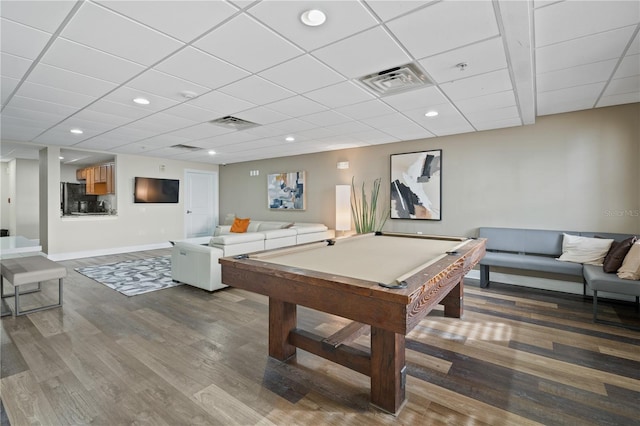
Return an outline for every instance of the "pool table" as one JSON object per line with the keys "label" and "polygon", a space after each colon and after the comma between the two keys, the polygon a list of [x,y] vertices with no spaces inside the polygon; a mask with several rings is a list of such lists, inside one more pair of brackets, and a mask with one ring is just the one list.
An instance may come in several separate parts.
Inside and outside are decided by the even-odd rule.
{"label": "pool table", "polygon": [[[391,413],[398,413],[405,401],[405,336],[438,304],[444,304],[444,316],[460,318],[463,312],[463,276],[484,257],[486,241],[482,239],[391,233],[374,233],[220,259],[223,282],[230,286],[269,296],[269,356],[284,361],[295,355],[297,347],[369,376],[371,381],[371,404]],[[297,328],[297,304],[352,320],[346,327],[330,336],[322,336]],[[371,345],[368,351],[348,344],[365,333],[370,333]]]}

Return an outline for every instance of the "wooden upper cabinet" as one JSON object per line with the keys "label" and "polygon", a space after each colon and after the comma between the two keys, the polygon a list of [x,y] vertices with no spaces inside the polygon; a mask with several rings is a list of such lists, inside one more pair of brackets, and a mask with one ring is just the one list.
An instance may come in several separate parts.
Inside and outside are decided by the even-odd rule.
{"label": "wooden upper cabinet", "polygon": [[76,180],[86,180],[87,173],[87,169],[85,168],[81,169],[77,169],[76,172]]}
{"label": "wooden upper cabinet", "polygon": [[114,164],[107,164],[106,167],[106,183],[107,193],[110,194],[114,194],[115,192],[114,177]]}
{"label": "wooden upper cabinet", "polygon": [[86,180],[86,194],[91,195],[96,195],[115,194],[115,187],[114,183],[115,179],[115,163],[109,163],[107,164],[97,165],[77,170],[76,175],[77,180]]}

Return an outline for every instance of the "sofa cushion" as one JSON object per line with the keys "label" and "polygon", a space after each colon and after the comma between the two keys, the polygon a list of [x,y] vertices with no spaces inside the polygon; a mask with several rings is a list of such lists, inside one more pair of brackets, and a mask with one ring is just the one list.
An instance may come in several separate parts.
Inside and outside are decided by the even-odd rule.
{"label": "sofa cushion", "polygon": [[234,220],[233,224],[231,225],[230,232],[235,233],[245,233],[247,230],[250,222],[250,218],[237,218],[237,216]]}
{"label": "sofa cushion", "polygon": [[604,272],[610,273],[617,272],[622,265],[624,259],[629,251],[631,247],[638,239],[634,236],[626,239],[620,242],[614,241],[611,246],[611,248],[605,257],[603,264],[603,268]]}
{"label": "sofa cushion", "polygon": [[272,230],[275,230],[284,229],[282,228],[288,224],[285,222],[261,222],[258,227],[257,232],[260,232]]}
{"label": "sofa cushion", "polygon": [[640,280],[640,242],[634,243],[625,257],[621,266],[618,270],[617,274],[619,278],[629,280]]}
{"label": "sofa cushion", "polygon": [[531,255],[526,255],[510,253],[487,252],[485,256],[479,264],[485,265],[528,270],[548,272],[555,273],[578,276],[582,276],[582,265],[577,263],[561,262],[552,257]]}
{"label": "sofa cushion", "polygon": [[264,235],[261,233],[245,233],[241,234],[233,233],[232,234],[228,234],[216,236],[212,237],[209,243],[210,246],[219,245],[229,245],[240,244],[248,242],[256,241],[260,241],[264,240]]}
{"label": "sofa cushion", "polygon": [[588,287],[592,290],[605,291],[616,293],[631,295],[640,296],[640,281],[631,281],[622,279],[613,274],[604,272],[602,268],[596,265],[584,265],[584,277]]}
{"label": "sofa cushion", "polygon": [[597,265],[602,265],[603,261],[611,246],[614,240],[610,239],[593,238],[571,235],[566,233],[563,235],[562,254],[557,260],[568,262],[572,262]]}
{"label": "sofa cushion", "polygon": [[273,239],[294,236],[298,235],[297,234],[296,230],[292,229],[270,229],[272,230],[261,231],[260,233],[264,235],[264,239]]}
{"label": "sofa cushion", "polygon": [[295,224],[291,229],[295,229],[298,234],[306,234],[319,232],[323,232],[328,230],[327,226],[320,224],[314,224],[310,223],[306,224],[304,223]]}

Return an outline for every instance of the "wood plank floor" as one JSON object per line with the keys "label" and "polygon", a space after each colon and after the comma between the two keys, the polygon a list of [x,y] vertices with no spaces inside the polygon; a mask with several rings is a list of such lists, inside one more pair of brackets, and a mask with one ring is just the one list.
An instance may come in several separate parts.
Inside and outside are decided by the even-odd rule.
{"label": "wood plank floor", "polygon": [[[128,298],[74,271],[78,267],[169,254],[166,249],[61,262],[70,271],[65,283],[64,307],[1,320],[0,385],[2,425],[113,425],[136,424],[163,425],[315,425],[319,424],[494,425],[640,425],[640,332],[591,323],[591,301],[582,297],[494,284],[488,289],[481,289],[471,281],[465,286],[465,316],[461,319],[444,318],[441,310],[434,311],[407,336],[407,403],[397,417],[382,413],[369,405],[369,378],[300,350],[296,359],[286,364],[267,358],[267,298],[231,288],[211,293],[185,285]],[[300,326],[328,335],[338,330],[346,321],[299,307]],[[640,324],[634,305],[603,303],[601,318]],[[21,301],[32,302],[55,295],[55,282],[45,284],[43,294],[26,295]],[[368,347],[368,336],[361,336],[354,343]]]}

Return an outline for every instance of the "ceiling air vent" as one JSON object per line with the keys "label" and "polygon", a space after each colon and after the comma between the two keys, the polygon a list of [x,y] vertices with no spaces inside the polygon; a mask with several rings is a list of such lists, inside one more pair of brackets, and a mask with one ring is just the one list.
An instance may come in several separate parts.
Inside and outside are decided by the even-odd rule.
{"label": "ceiling air vent", "polygon": [[190,152],[202,150],[203,148],[192,146],[181,144],[176,144],[178,145],[169,146],[172,148],[184,151],[188,151]]}
{"label": "ceiling air vent", "polygon": [[382,96],[388,95],[420,88],[433,84],[415,64],[410,63],[401,66],[368,75],[360,78],[359,81],[376,94]]}
{"label": "ceiling air vent", "polygon": [[259,126],[259,124],[255,123],[235,117],[231,116],[227,116],[210,121],[210,123],[216,125],[227,128],[237,130],[242,130],[254,127]]}

